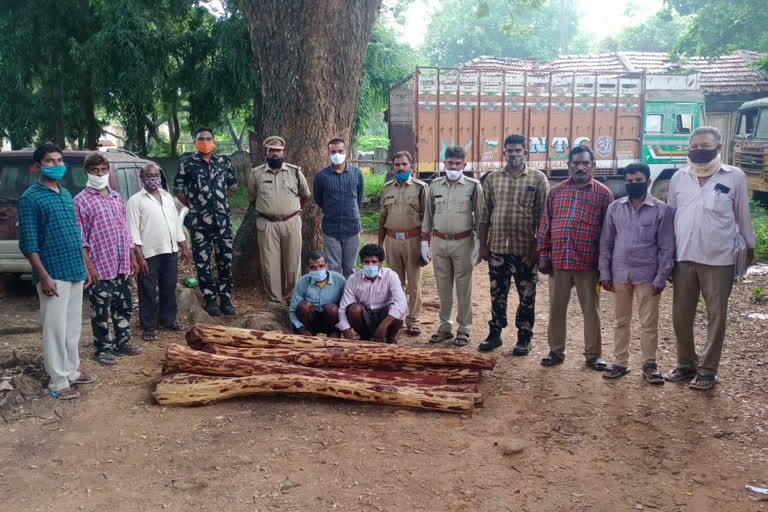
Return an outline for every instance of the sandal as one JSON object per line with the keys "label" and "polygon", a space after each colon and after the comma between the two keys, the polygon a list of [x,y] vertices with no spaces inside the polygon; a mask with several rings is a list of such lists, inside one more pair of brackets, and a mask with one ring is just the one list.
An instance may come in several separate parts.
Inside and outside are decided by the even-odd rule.
{"label": "sandal", "polygon": [[143,352],[143,348],[135,346],[129,342],[125,342],[117,348],[116,353],[118,355],[135,356],[140,354]]}
{"label": "sandal", "polygon": [[93,359],[100,364],[106,366],[113,366],[117,364],[117,360],[115,355],[111,352],[101,352],[94,355]]}
{"label": "sandal", "polygon": [[541,365],[546,367],[550,367],[558,365],[562,363],[564,359],[551,351],[548,355],[541,360]]}
{"label": "sandal", "polygon": [[691,382],[690,381],[689,387],[692,389],[705,391],[713,388],[717,380],[715,375],[705,375],[697,373]]}
{"label": "sandal", "polygon": [[94,375],[88,373],[82,370],[80,372],[80,376],[74,381],[70,384],[89,384],[95,382],[96,379]]}
{"label": "sandal", "polygon": [[466,334],[462,333],[458,333],[455,338],[454,341],[454,345],[458,347],[463,347],[469,344],[469,338]]}
{"label": "sandal", "polygon": [[602,373],[603,378],[610,379],[618,378],[623,376],[629,373],[631,371],[626,367],[616,365],[612,365],[610,368],[605,370],[603,374]]}
{"label": "sandal", "polygon": [[145,341],[154,341],[157,339],[156,332],[154,329],[145,329],[142,335],[142,339]]}
{"label": "sandal", "polygon": [[50,395],[55,398],[63,400],[71,400],[80,397],[80,393],[75,389],[71,387],[67,387],[56,391],[49,390]]}
{"label": "sandal", "polygon": [[417,336],[421,334],[421,330],[419,326],[415,325],[411,325],[406,328],[406,334],[410,335],[411,336]]}
{"label": "sandal", "polygon": [[586,361],[586,365],[592,369],[596,371],[605,371],[607,367],[607,363],[599,357],[595,357]]}
{"label": "sandal", "polygon": [[665,381],[663,376],[658,370],[657,363],[645,363],[642,368],[642,372],[645,379],[648,383],[656,385],[663,385]]}
{"label": "sandal", "polygon": [[452,333],[443,331],[439,331],[431,336],[428,342],[430,344],[436,344],[453,338],[454,337]]}
{"label": "sandal", "polygon": [[666,375],[663,377],[668,381],[673,382],[677,382],[685,380],[690,380],[694,378],[697,374],[696,370],[692,368],[682,367],[677,367],[672,370]]}

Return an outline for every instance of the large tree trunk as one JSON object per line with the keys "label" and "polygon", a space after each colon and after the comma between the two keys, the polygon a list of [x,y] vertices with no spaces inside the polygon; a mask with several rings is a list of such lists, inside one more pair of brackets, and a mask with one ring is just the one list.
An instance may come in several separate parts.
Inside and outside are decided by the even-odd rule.
{"label": "large tree trunk", "polygon": [[53,56],[51,73],[52,77],[52,96],[54,115],[54,143],[62,150],[66,148],[65,128],[64,119],[63,92],[62,93],[63,86],[62,81],[64,76],[60,69],[60,56],[58,52],[54,52]]}
{"label": "large tree trunk", "polygon": [[[262,98],[261,126],[256,131],[261,135],[279,135],[286,139],[286,160],[303,168],[311,190],[315,173],[328,163],[327,142],[331,137],[340,137],[349,142],[357,109],[363,62],[381,0],[239,0],[249,31],[252,49],[259,64]],[[259,265],[256,248],[255,229],[249,229],[248,224],[255,224],[255,216],[248,215],[234,241],[234,281],[243,286],[251,286],[257,283]],[[316,204],[310,201],[303,210],[303,256],[309,249],[322,247],[321,214]]]}
{"label": "large tree trunk", "polygon": [[[88,150],[97,150],[99,139],[101,135],[101,129],[95,115],[95,105],[93,87],[92,72],[88,69],[81,70],[81,106],[82,114],[86,122],[86,136],[85,145]],[[88,14],[89,6],[89,0],[79,0],[79,13],[78,17],[79,23],[79,40],[81,44],[88,40],[90,36],[90,30]]]}
{"label": "large tree trunk", "polygon": [[474,407],[482,401],[480,395],[475,393],[435,392],[431,390],[407,386],[371,384],[346,380],[308,376],[282,375],[259,375],[244,377],[220,377],[183,373],[164,376],[159,380],[153,393],[155,400],[162,405],[203,405],[234,397],[243,396],[282,393],[303,394],[334,397],[363,402],[370,402],[460,413],[473,411]]}

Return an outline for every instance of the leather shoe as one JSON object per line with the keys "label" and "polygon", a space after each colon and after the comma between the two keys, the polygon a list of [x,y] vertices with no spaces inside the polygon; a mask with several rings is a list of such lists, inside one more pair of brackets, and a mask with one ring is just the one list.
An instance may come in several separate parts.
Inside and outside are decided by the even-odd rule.
{"label": "leather shoe", "polygon": [[482,352],[486,352],[491,351],[502,345],[502,341],[500,333],[495,333],[491,332],[484,341],[479,344],[478,350]]}

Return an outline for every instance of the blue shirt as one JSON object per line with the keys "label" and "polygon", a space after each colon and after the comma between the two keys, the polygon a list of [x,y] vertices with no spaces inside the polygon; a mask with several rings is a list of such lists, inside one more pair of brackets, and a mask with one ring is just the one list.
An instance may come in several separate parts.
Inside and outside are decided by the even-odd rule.
{"label": "blue shirt", "polygon": [[364,195],[364,182],[361,170],[355,166],[347,165],[343,173],[337,173],[332,166],[328,166],[317,173],[314,179],[313,192],[313,198],[323,211],[322,228],[323,233],[333,238],[340,239],[345,239],[358,235],[361,229],[360,212]]}
{"label": "blue shirt", "polygon": [[305,300],[311,302],[317,311],[321,310],[326,304],[339,304],[346,284],[346,280],[340,273],[329,271],[328,281],[322,289],[317,283],[312,281],[310,274],[305,274],[297,281],[289,308],[289,317],[294,326],[297,328],[303,327],[303,323],[296,317],[296,310],[299,303]]}
{"label": "blue shirt", "polygon": [[[76,221],[73,199],[68,190],[60,185],[58,193],[38,181],[29,187],[22,195],[18,203],[19,247],[24,256],[37,252],[46,271],[52,279],[64,281],[80,281],[85,279],[86,273],[82,255],[83,242]],[[39,281],[39,276],[33,272],[33,282]]]}

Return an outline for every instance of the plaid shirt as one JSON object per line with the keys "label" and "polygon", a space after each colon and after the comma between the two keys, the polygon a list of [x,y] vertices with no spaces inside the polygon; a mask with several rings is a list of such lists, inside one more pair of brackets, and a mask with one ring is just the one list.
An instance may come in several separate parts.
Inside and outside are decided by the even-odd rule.
{"label": "plaid shirt", "polygon": [[607,187],[593,179],[585,188],[574,187],[571,180],[567,179],[553,187],[548,197],[537,237],[537,248],[539,255],[539,265],[543,267],[550,259],[554,268],[565,270],[593,270],[598,268],[599,248],[601,228],[608,207],[613,200],[613,194]]}
{"label": "plaid shirt", "polygon": [[544,209],[549,187],[548,179],[544,173],[526,166],[519,176],[513,177],[504,169],[492,172],[486,176],[483,184],[484,200],[480,223],[489,224],[488,247],[492,253],[527,256],[531,248],[535,246],[536,234]]}
{"label": "plaid shirt", "polygon": [[113,279],[121,275],[130,275],[130,251],[134,246],[127,222],[125,206],[119,194],[108,187],[109,195],[105,197],[97,190],[91,187],[87,187],[74,198],[75,214],[85,247],[89,250],[89,256],[96,268],[100,279],[108,280]]}
{"label": "plaid shirt", "polygon": [[[59,194],[38,181],[29,187],[23,194],[18,203],[19,249],[26,256],[32,253],[38,253],[44,268],[52,279],[64,281],[80,281],[85,279],[86,274],[82,256],[83,242],[76,223],[72,197],[66,188],[59,186]],[[38,282],[39,276],[33,272],[33,281]]]}

